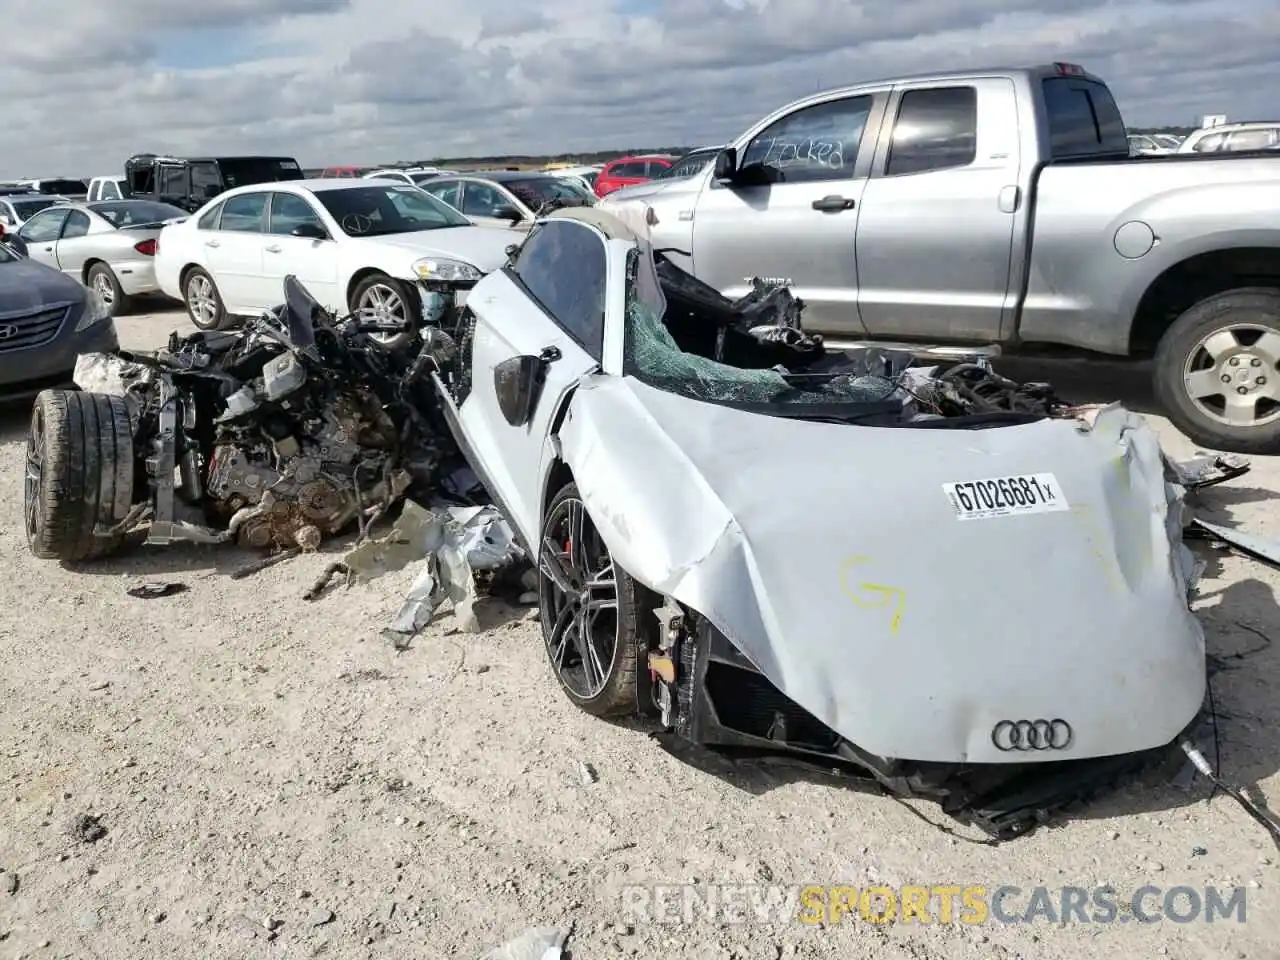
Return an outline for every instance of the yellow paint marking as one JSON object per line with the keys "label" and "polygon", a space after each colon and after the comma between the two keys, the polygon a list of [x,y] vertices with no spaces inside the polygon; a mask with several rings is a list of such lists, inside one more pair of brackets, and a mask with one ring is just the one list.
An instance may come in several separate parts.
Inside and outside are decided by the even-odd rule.
{"label": "yellow paint marking", "polygon": [[856,606],[862,609],[891,611],[889,626],[890,633],[897,636],[906,606],[906,592],[897,587],[866,581],[855,584],[850,582],[857,566],[870,562],[870,558],[865,556],[854,556],[846,559],[842,562],[840,572],[840,584],[842,590]]}

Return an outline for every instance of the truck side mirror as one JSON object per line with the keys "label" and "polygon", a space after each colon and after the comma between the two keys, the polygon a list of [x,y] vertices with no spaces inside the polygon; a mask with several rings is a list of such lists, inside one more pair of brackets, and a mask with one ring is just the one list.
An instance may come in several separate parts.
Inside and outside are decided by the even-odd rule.
{"label": "truck side mirror", "polygon": [[737,148],[729,147],[720,151],[715,157],[713,175],[714,179],[721,182],[732,182],[737,171]]}

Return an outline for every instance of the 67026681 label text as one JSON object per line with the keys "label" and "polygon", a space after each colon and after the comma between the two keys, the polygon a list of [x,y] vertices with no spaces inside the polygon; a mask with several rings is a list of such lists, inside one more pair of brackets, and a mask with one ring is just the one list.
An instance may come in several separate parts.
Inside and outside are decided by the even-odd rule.
{"label": "67026681 label text", "polygon": [[960,520],[983,519],[1028,514],[1067,511],[1070,507],[1055,476],[1051,472],[946,483],[942,485],[944,492]]}

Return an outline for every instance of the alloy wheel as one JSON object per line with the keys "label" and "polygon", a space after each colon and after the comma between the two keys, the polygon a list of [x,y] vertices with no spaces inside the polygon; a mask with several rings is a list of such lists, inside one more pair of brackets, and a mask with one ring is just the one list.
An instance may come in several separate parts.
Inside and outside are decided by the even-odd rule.
{"label": "alloy wheel", "polygon": [[581,499],[569,497],[556,504],[544,527],[539,559],[540,607],[544,638],[552,666],[565,689],[575,698],[589,701],[600,694],[608,682],[619,644],[618,591],[615,568],[611,555],[592,524]]}
{"label": "alloy wheel", "polygon": [[187,290],[187,302],[193,318],[197,318],[198,325],[208,328],[215,326],[218,311],[216,297],[211,280],[203,275],[196,275],[189,280]]}
{"label": "alloy wheel", "polygon": [[24,480],[24,515],[26,531],[29,544],[34,544],[39,535],[42,524],[41,493],[43,470],[45,455],[45,445],[42,413],[37,405],[33,413],[32,422],[27,441]]}
{"label": "alloy wheel", "polygon": [[[358,299],[355,313],[381,323],[390,323],[405,324],[408,319],[406,304],[398,291],[385,284],[375,283],[367,288]],[[369,334],[371,338],[381,343],[389,343],[402,334],[377,332]]]}
{"label": "alloy wheel", "polygon": [[1240,323],[1213,332],[1202,338],[1188,356],[1183,372],[1184,389],[1199,413],[1219,423],[1235,427],[1256,427],[1280,419],[1280,334],[1263,325]]}
{"label": "alloy wheel", "polygon": [[100,271],[94,274],[92,282],[92,289],[102,300],[109,310],[113,310],[115,306],[115,301],[114,288],[110,278],[104,273]]}

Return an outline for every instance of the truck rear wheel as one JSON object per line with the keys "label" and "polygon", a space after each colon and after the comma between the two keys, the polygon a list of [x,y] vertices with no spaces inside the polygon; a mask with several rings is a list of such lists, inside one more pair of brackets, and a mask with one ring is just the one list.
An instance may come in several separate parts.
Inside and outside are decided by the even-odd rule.
{"label": "truck rear wheel", "polygon": [[132,427],[128,409],[120,397],[64,390],[44,390],[35,399],[28,436],[24,490],[24,519],[29,548],[37,558],[70,561],[97,559],[118,551],[127,541],[123,535],[101,536],[94,533],[97,525],[109,526],[124,519],[132,502],[134,475]]}
{"label": "truck rear wheel", "polygon": [[1174,424],[1196,444],[1222,451],[1253,454],[1280,454],[1280,289],[1252,287],[1226,291],[1205,298],[1183,313],[1164,334],[1156,350],[1154,378],[1155,395]]}

